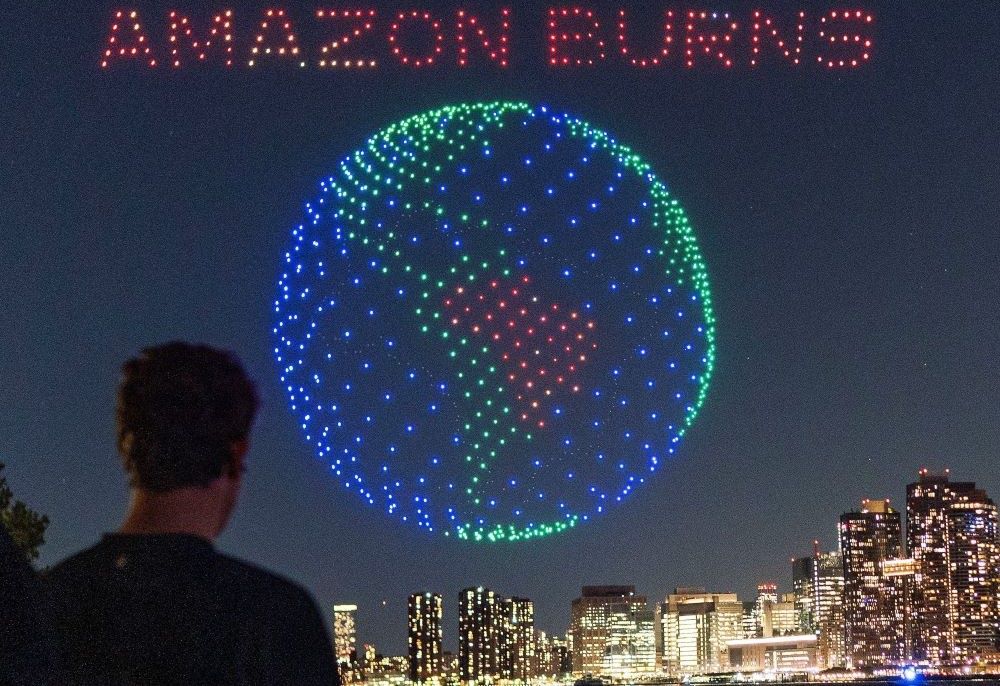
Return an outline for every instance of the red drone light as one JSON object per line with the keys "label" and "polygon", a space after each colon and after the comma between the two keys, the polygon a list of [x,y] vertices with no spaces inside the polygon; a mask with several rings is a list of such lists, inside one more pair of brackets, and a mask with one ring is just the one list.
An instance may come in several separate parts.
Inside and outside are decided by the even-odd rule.
{"label": "red drone light", "polygon": [[[437,68],[450,64],[463,69],[475,63],[507,68],[511,62],[514,9],[502,7],[476,14],[466,9],[429,11],[413,9],[384,14],[371,7],[314,9],[301,37],[297,31],[304,17],[293,18],[281,7],[243,14],[229,8],[197,21],[178,11],[167,11],[164,24],[146,28],[136,7],[114,11],[99,64],[104,68],[123,61],[156,68],[159,56],[169,55],[169,64],[176,69],[201,63],[227,67],[285,63],[300,67],[375,68],[385,61],[403,68]],[[756,10],[737,18],[727,11],[664,9],[640,13],[621,8],[607,10],[579,5],[547,7],[536,30],[545,42],[541,56],[551,68],[590,68],[616,63],[638,68],[682,67],[688,69],[725,70],[740,66],[759,67],[768,61],[794,68],[812,63],[826,69],[857,69],[872,57],[874,18],[870,12],[856,8],[814,12]],[[635,25],[649,22],[658,29],[656,37],[636,38]]]}
{"label": "red drone light", "polygon": [[449,324],[460,331],[468,331],[478,340],[494,348],[506,367],[504,376],[519,405],[518,415],[521,420],[531,422],[540,428],[546,426],[543,417],[551,415],[552,408],[563,396],[581,392],[581,385],[576,376],[598,344],[590,340],[596,323],[583,317],[577,312],[546,301],[534,292],[529,277],[525,276],[515,281],[494,279],[480,292],[461,286],[456,287],[443,301]]}

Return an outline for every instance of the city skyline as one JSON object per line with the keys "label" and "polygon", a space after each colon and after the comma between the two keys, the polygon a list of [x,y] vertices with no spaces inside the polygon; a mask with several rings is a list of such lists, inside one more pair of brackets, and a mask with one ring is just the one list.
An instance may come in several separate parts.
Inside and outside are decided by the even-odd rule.
{"label": "city skyline", "polygon": [[[0,79],[9,100],[0,117],[7,163],[0,177],[0,241],[6,297],[0,365],[6,400],[0,407],[0,461],[15,496],[52,520],[37,564],[50,567],[118,528],[129,497],[113,430],[120,365],[146,346],[179,338],[232,349],[258,384],[262,405],[251,439],[244,490],[218,549],[286,576],[310,590],[331,624],[333,604],[356,603],[359,636],[401,656],[406,645],[405,598],[416,590],[441,592],[449,631],[458,591],[473,584],[533,600],[536,626],[560,633],[567,603],[588,583],[630,584],[651,599],[692,584],[753,601],[759,581],[788,581],[788,559],[836,548],[836,519],[866,498],[887,498],[902,512],[905,485],[922,465],[970,479],[995,498],[1000,491],[1000,390],[998,372],[1000,282],[997,276],[1000,151],[994,146],[998,76],[1000,13],[976,3],[871,3],[877,34],[871,60],[862,69],[831,72],[764,51],[761,68],[635,69],[618,52],[596,68],[554,68],[532,57],[545,55],[545,4],[513,7],[510,70],[503,70],[471,44],[467,70],[439,62],[429,69],[330,70],[271,65],[250,70],[200,65],[100,69],[112,8],[106,1],[39,2],[9,13]],[[717,328],[717,353],[709,395],[682,447],[626,504],[570,531],[522,546],[478,546],[427,535],[363,503],[303,441],[273,356],[273,309],[282,246],[339,162],[371,134],[409,115],[458,103],[514,100],[573,113],[628,145],[656,170],[693,225],[708,269]],[[662,26],[638,20],[639,6],[625,2],[633,48],[647,54]],[[157,49],[162,45],[163,8],[137,3]],[[233,2],[241,47],[259,14]],[[704,9],[734,12],[740,46],[751,36],[742,8],[718,3]],[[422,6],[454,25],[456,1],[427,0]],[[812,19],[831,8],[824,0],[805,0],[800,6]],[[312,16],[315,4],[284,3],[290,17]],[[617,345],[621,328],[596,321],[598,334]],[[414,366],[426,365],[435,350],[415,352]],[[191,7],[194,32],[207,24]],[[449,62],[458,39],[447,36]]]}
{"label": "city skyline", "polygon": [[[730,591],[712,591],[703,586],[676,587],[660,601],[637,592],[635,585],[588,585],[571,604],[565,637],[571,649],[571,663],[574,674],[635,675],[726,670],[725,646],[735,641],[737,655],[753,655],[753,660],[765,660],[765,640],[798,636],[798,642],[783,646],[786,668],[808,663],[824,668],[872,669],[915,664],[950,664],[972,659],[1000,660],[1000,525],[996,504],[973,482],[951,482],[948,468],[937,474],[923,467],[906,487],[906,518],[885,499],[865,499],[839,516],[837,550],[823,552],[814,540],[812,555],[791,559],[787,583],[759,581],[753,601]],[[504,645],[515,645],[503,634],[518,624],[517,616],[528,616],[529,635],[539,632],[531,599],[503,596],[483,586],[465,588],[458,597],[458,624],[459,660],[463,681],[478,675],[509,678],[519,672],[504,668]],[[677,638],[685,631],[707,631],[713,642],[692,646]],[[441,617],[441,594],[433,594],[437,616]],[[926,557],[941,550],[947,565]],[[649,642],[636,638],[647,622]],[[943,607],[938,600],[945,586]],[[615,646],[628,646],[622,654]]]}

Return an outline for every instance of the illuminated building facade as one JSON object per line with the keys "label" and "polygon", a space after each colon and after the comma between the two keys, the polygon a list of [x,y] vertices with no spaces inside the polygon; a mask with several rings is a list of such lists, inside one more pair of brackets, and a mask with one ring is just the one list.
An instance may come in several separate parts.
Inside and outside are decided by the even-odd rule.
{"label": "illuminated building facade", "polygon": [[770,607],[778,601],[777,585],[773,582],[766,582],[758,585],[757,590],[757,594],[754,604],[753,615],[755,636],[759,637],[772,636],[772,628],[770,625],[771,616]]}
{"label": "illuminated building facade", "polygon": [[436,593],[413,593],[408,598],[408,641],[409,679],[416,684],[439,679],[442,673],[443,605],[441,595]]}
{"label": "illuminated building facade", "polygon": [[442,680],[445,684],[452,685],[460,683],[461,679],[461,673],[458,656],[454,653],[449,651],[444,651],[442,655]]}
{"label": "illuminated building facade", "polygon": [[816,618],[814,584],[813,576],[814,558],[810,556],[792,559],[792,569],[793,591],[798,626],[801,633],[816,633]]}
{"label": "illuminated building facade", "polygon": [[845,668],[848,663],[848,656],[846,640],[846,632],[842,591],[837,603],[832,605],[826,618],[820,622],[818,633],[818,659],[821,666],[826,669]]}
{"label": "illuminated building facade", "polygon": [[758,637],[757,628],[757,623],[754,610],[755,608],[755,602],[751,601],[744,601],[742,604],[742,615],[741,620],[742,638],[749,639]]}
{"label": "illuminated building facade", "polygon": [[949,662],[953,653],[954,633],[950,609],[951,581],[949,558],[949,510],[956,493],[969,491],[975,485],[968,483],[950,483],[948,472],[938,475],[923,469],[918,474],[918,481],[907,486],[907,540],[910,553],[917,563],[922,597],[917,613],[920,655],[933,663]]}
{"label": "illuminated building facade", "polygon": [[911,558],[899,558],[883,561],[881,566],[882,578],[882,592],[885,598],[885,606],[889,614],[892,628],[889,633],[892,644],[901,647],[899,657],[892,663],[901,664],[913,661],[916,657],[917,640],[916,613],[919,597],[919,590],[916,562]]}
{"label": "illuminated building facade", "polygon": [[501,674],[503,652],[503,601],[491,589],[480,587],[462,589],[459,598],[459,665],[460,677],[463,682],[491,682]]}
{"label": "illuminated building facade", "polygon": [[813,575],[814,613],[815,629],[820,637],[818,647],[820,664],[825,668],[845,667],[847,660],[843,604],[844,584],[844,568],[840,550],[822,553],[816,552],[814,556]]}
{"label": "illuminated building facade", "polygon": [[535,650],[536,662],[535,675],[546,677],[554,677],[573,671],[566,640],[550,635],[543,631],[535,630]]}
{"label": "illuminated building facade", "polygon": [[[376,646],[370,643],[363,643],[358,653],[358,667],[357,676],[359,681],[364,681],[376,675],[378,668],[378,658]],[[346,680],[342,676],[342,682],[346,684]]]}
{"label": "illuminated building facade", "polygon": [[407,655],[396,656],[376,655],[376,657],[365,670],[365,678],[369,680],[373,679],[397,681],[401,681],[407,678],[409,667],[409,660]]}
{"label": "illuminated building facade", "polygon": [[865,500],[860,511],[845,513],[840,518],[839,533],[844,573],[844,609],[846,648],[854,669],[903,664],[912,660],[912,642],[906,633],[907,627],[900,620],[912,612],[913,564],[905,568],[909,570],[905,575],[901,564],[898,568],[890,562],[902,558],[902,530],[900,514],[892,508],[887,500]]}
{"label": "illuminated building facade", "polygon": [[730,669],[748,672],[770,671],[801,672],[817,667],[817,636],[813,634],[800,634],[763,638],[730,640],[727,645]]}
{"label": "illuminated building facade", "polygon": [[796,606],[794,593],[786,593],[781,595],[779,601],[769,606],[770,615],[771,637],[777,636],[796,635],[800,633],[798,611]]}
{"label": "illuminated building facade", "polygon": [[537,666],[535,672],[537,676],[554,677],[571,673],[573,668],[570,650],[566,638],[550,635],[545,632],[536,630],[536,662]]}
{"label": "illuminated building facade", "polygon": [[998,513],[996,505],[979,489],[952,503],[949,513],[949,565],[950,581],[949,608],[953,629],[953,659],[966,664],[987,656],[997,658],[1000,651],[1000,556],[998,552]]}
{"label": "illuminated building facade", "polygon": [[664,671],[673,676],[682,676],[712,672],[726,671],[729,667],[728,642],[743,638],[743,605],[734,593],[709,593],[701,588],[678,588],[667,599],[661,610]]}
{"label": "illuminated building facade", "polygon": [[357,606],[352,604],[342,604],[333,606],[333,631],[335,654],[339,663],[346,665],[355,662],[357,658],[356,645],[357,639],[356,626]]}
{"label": "illuminated building facade", "polygon": [[775,636],[799,634],[800,630],[800,617],[794,594],[786,594],[779,596],[777,584],[769,581],[758,585],[756,598],[750,611],[749,620],[743,627],[743,638],[767,638]]}
{"label": "illuminated building facade", "polygon": [[526,683],[537,674],[537,669],[533,603],[530,599],[514,597],[503,601],[503,612],[501,634],[501,676],[507,680],[520,683]]}
{"label": "illuminated building facade", "polygon": [[814,542],[814,555],[793,559],[793,586],[800,631],[817,635],[817,663],[822,669],[846,666],[843,605],[844,575],[842,556],[839,551],[819,552],[818,543]]}
{"label": "illuminated building facade", "polygon": [[605,648],[602,673],[614,677],[626,679],[632,676],[653,673],[656,668],[655,616],[653,610],[645,608],[637,609],[636,603],[625,601],[611,605],[609,620],[609,636]]}
{"label": "illuminated building facade", "polygon": [[636,595],[634,586],[583,586],[580,596],[572,601],[570,631],[572,642],[573,671],[582,674],[600,674],[604,668],[604,659],[606,647],[611,636],[611,620],[613,607],[624,603],[637,612],[645,608],[647,604],[645,596]]}
{"label": "illuminated building facade", "polygon": [[968,662],[996,650],[999,618],[997,604],[998,590],[997,508],[984,492],[970,482],[950,482],[948,470],[939,475],[922,468],[916,482],[907,485],[907,537],[910,553],[916,562],[921,595],[917,609],[918,649],[921,656],[933,663]]}
{"label": "illuminated building facade", "polygon": [[549,638],[550,644],[549,652],[551,663],[555,671],[555,675],[563,675],[570,674],[573,668],[572,661],[572,651],[569,639],[556,637]]}

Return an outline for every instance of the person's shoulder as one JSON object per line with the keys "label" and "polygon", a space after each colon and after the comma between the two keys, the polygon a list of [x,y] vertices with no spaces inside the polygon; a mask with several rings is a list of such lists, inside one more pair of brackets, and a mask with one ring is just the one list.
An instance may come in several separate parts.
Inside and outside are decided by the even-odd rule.
{"label": "person's shoulder", "polygon": [[106,546],[101,542],[71,555],[44,572],[43,579],[50,584],[88,575],[107,555]]}
{"label": "person's shoulder", "polygon": [[340,684],[329,634],[314,599],[305,588],[283,576],[233,557],[219,554],[218,562],[243,619],[252,630],[245,647],[253,656],[249,661],[265,672],[273,674],[274,678],[266,683],[286,683],[304,686]]}
{"label": "person's shoulder", "polygon": [[291,609],[305,609],[312,610],[315,606],[312,596],[306,589],[297,583],[281,575],[256,565],[234,557],[219,553],[218,558],[219,568],[231,584],[233,589],[247,600],[270,606],[276,606]]}
{"label": "person's shoulder", "polygon": [[43,591],[55,615],[59,617],[74,615],[84,606],[89,606],[96,594],[106,587],[106,569],[109,563],[109,554],[103,543],[99,543],[71,555],[43,572],[40,576]]}

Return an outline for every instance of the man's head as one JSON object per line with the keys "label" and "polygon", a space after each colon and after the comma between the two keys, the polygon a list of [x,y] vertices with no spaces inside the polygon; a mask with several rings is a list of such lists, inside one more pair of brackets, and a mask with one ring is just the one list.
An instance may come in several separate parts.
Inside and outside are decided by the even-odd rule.
{"label": "man's head", "polygon": [[249,435],[259,402],[255,387],[233,354],[206,346],[172,342],[143,350],[140,356],[125,363],[117,400],[117,431],[118,447],[133,489],[159,495],[187,489],[203,489],[206,497],[220,499],[227,520],[238,494]]}

